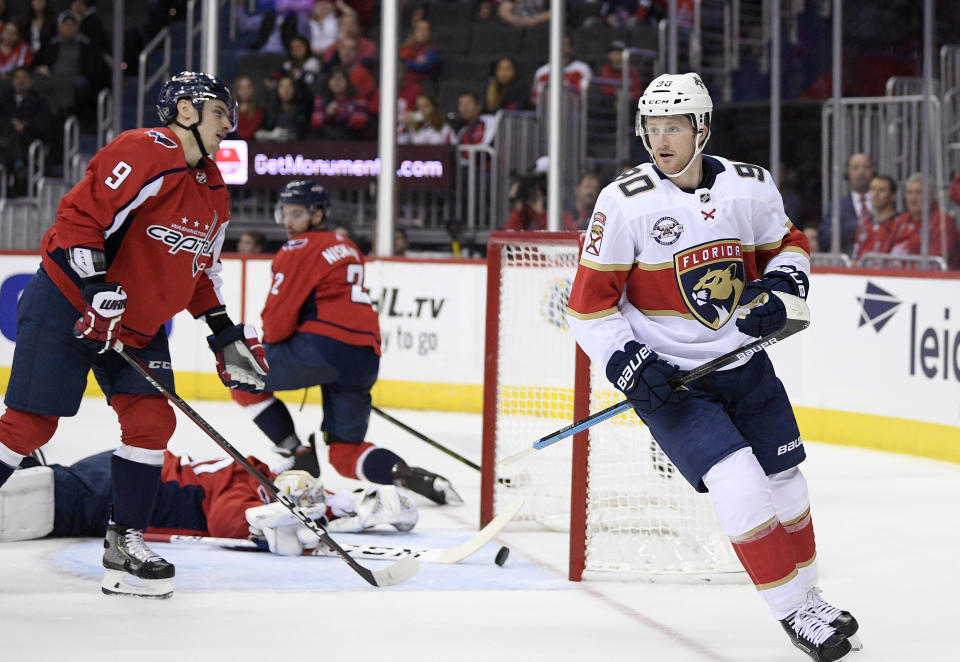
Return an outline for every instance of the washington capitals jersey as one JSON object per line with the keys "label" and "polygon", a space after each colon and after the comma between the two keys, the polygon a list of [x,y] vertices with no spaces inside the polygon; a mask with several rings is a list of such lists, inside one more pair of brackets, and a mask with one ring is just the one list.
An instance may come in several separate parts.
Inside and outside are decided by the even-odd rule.
{"label": "washington capitals jersey", "polygon": [[262,313],[264,341],[268,343],[282,342],[297,332],[311,333],[332,338],[350,345],[371,346],[379,356],[381,343],[378,316],[364,287],[364,263],[359,250],[353,242],[333,232],[323,231],[308,231],[288,241],[275,256],[272,265],[273,282]]}
{"label": "washington capitals jersey", "polygon": [[789,265],[809,274],[809,242],[786,216],[780,195],[769,172],[757,166],[704,155],[703,164],[706,175],[697,190],[682,190],[651,164],[643,164],[627,171],[601,191],[587,231],[566,315],[579,344],[595,363],[605,367],[611,355],[633,339],[646,344],[685,371],[754,340],[739,331],[733,318],[745,284],[780,265]]}
{"label": "washington capitals jersey", "polygon": [[165,127],[125,131],[92,157],[84,178],[60,201],[56,221],[42,239],[42,258],[45,271],[80,312],[85,308],[80,278],[68,264],[67,249],[79,246],[104,250],[107,264],[106,281],[120,283],[128,296],[122,320],[121,342],[137,347],[145,346],[163,324],[185,308],[196,317],[222,304],[219,256],[229,218],[229,198],[218,168],[211,159],[205,158],[201,169],[190,168],[185,162],[183,149],[175,133]]}

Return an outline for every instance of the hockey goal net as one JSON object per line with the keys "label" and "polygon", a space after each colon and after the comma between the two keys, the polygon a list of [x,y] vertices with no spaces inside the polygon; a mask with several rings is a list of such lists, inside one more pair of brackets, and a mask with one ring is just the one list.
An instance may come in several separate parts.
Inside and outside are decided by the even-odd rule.
{"label": "hockey goal net", "polygon": [[570,531],[570,580],[580,580],[586,571],[688,576],[738,572],[740,567],[725,535],[721,532],[708,497],[693,490],[659,448],[651,435],[632,410],[597,426],[499,470],[498,461],[531,446],[538,438],[623,399],[605,378],[602,367],[594,366],[577,346],[564,316],[579,257],[579,233],[495,232],[488,241],[488,287],[487,291],[481,509],[484,524],[495,516],[498,506],[521,495],[526,503],[517,518],[529,527]]}

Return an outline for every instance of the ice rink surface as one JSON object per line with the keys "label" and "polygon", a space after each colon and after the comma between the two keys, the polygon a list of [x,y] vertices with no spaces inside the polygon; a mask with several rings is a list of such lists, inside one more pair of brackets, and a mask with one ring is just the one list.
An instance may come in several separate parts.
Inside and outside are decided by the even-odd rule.
{"label": "ice rink surface", "polygon": [[[352,660],[528,662],[574,660],[677,662],[798,662],[809,659],[792,647],[750,584],[681,584],[607,578],[575,583],[566,582],[567,538],[566,534],[510,530],[459,565],[421,564],[420,572],[403,586],[371,588],[337,558],[281,558],[272,555],[158,544],[153,547],[177,565],[174,597],[165,601],[103,596],[100,590],[100,540],[47,540],[0,544],[0,660],[230,660]],[[958,616],[956,596],[960,593],[960,466],[905,456],[811,443],[803,467],[811,490],[824,597],[858,617],[865,650],[848,658],[853,662],[949,661],[960,659],[951,633]],[[448,547],[467,539],[477,530],[480,474],[374,415],[367,439],[401,453],[409,462],[447,475],[467,502],[461,507],[438,507],[418,497],[421,521],[410,535],[384,533],[378,543]],[[66,419],[45,449],[48,461],[65,464],[116,445],[120,430],[104,400],[89,399],[75,418]],[[479,463],[481,424],[479,415],[390,410],[397,418]],[[198,402],[190,404],[242,452],[272,459],[267,441],[234,403]],[[194,424],[180,415],[170,450],[202,458],[224,455]],[[320,421],[319,406],[307,405],[301,413],[290,407],[303,438]],[[499,545],[509,545],[511,555],[502,569],[492,562]],[[325,467],[326,486],[334,488],[350,484]],[[523,460],[535,471],[537,454]]]}

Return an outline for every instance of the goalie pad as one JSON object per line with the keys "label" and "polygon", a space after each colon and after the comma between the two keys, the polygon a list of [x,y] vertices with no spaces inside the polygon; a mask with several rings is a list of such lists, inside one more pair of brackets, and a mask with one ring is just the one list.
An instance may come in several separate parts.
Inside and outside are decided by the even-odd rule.
{"label": "goalie pad", "polygon": [[[249,508],[244,512],[252,535],[265,538],[271,552],[281,555],[300,555],[305,548],[310,549],[314,548],[318,540],[317,536],[301,524],[300,520],[283,503],[276,502]],[[274,483],[281,495],[288,496],[310,519],[317,520],[324,518],[326,514],[326,495],[320,480],[305,471],[296,470],[283,472],[275,478]]]}
{"label": "goalie pad", "polygon": [[418,510],[415,502],[393,485],[379,485],[351,490],[340,490],[329,498],[330,511],[334,518],[327,528],[332,531],[349,532],[360,532],[371,529],[382,524],[389,524],[399,531],[403,532],[411,530],[418,520]]}
{"label": "goalie pad", "polygon": [[54,526],[54,471],[48,466],[37,466],[32,468],[16,470],[0,489],[0,541],[15,541],[41,538],[51,533]]}

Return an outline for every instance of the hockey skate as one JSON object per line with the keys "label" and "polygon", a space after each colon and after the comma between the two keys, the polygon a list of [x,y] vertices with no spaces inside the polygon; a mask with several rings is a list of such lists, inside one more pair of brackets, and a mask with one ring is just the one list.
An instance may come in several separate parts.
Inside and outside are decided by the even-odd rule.
{"label": "hockey skate", "polygon": [[175,574],[175,567],[152,551],[143,541],[142,531],[113,523],[109,523],[104,542],[105,550],[102,563],[106,570],[101,585],[102,593],[109,595],[129,595],[157,599],[165,599],[172,596],[173,590],[171,581]]}
{"label": "hockey skate", "polygon": [[401,461],[395,464],[392,469],[393,484],[403,487],[423,496],[440,505],[449,504],[462,504],[463,500],[447,479],[439,475],[417,467],[410,467]]}
{"label": "hockey skate", "polygon": [[834,662],[842,659],[853,649],[850,641],[833,626],[820,618],[819,612],[824,611],[822,605],[828,605],[820,599],[818,594],[811,590],[798,610],[780,622],[796,647],[803,651],[815,662]]}
{"label": "hockey skate", "polygon": [[823,600],[821,596],[821,589],[814,587],[809,590],[807,597],[808,611],[814,614],[819,619],[835,628],[837,632],[849,640],[853,651],[858,651],[862,649],[862,645],[857,634],[859,625],[856,619],[848,612],[835,607]]}

